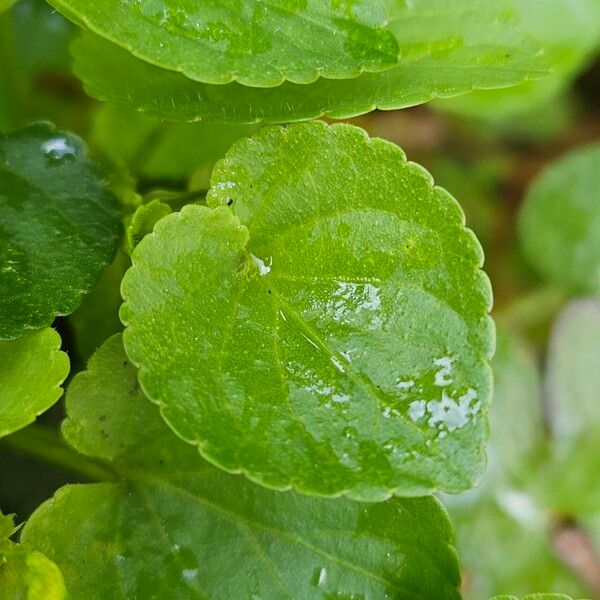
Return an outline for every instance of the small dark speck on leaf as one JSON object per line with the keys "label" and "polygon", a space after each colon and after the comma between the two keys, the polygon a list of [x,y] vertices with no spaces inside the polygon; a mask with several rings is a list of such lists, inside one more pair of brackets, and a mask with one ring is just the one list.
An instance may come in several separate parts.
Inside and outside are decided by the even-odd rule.
{"label": "small dark speck on leaf", "polygon": [[227,206],[231,206],[233,203],[233,199],[229,198],[227,201]]}

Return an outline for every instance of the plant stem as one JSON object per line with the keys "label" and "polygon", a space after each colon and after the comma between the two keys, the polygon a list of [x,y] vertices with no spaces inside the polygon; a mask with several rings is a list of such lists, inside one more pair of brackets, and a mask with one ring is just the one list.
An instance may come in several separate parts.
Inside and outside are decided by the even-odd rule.
{"label": "plant stem", "polygon": [[37,424],[33,424],[26,428],[2,439],[1,443],[13,449],[80,475],[89,480],[98,481],[115,480],[116,476],[109,466],[99,461],[87,457],[70,448],[63,440],[58,432]]}

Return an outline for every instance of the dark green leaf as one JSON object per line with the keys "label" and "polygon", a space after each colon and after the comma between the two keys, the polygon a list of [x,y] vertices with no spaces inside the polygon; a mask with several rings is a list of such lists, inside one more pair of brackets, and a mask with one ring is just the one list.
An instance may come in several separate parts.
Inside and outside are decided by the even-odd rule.
{"label": "dark green leaf", "polygon": [[115,252],[121,227],[117,200],[106,188],[103,174],[87,157],[83,142],[72,134],[55,131],[52,126],[40,123],[0,136],[0,339],[15,339],[29,329],[47,326],[59,315],[69,315],[81,302],[83,293],[90,291],[101,277],[104,268],[111,260]]}
{"label": "dark green leaf", "polygon": [[369,140],[361,129],[345,125],[329,127],[320,122],[265,130],[237,144],[215,169],[207,203],[214,208],[191,206],[160,221],[133,253],[133,265],[123,281],[125,344],[130,358],[141,368],[140,379],[146,394],[161,406],[164,418],[182,438],[197,445],[202,455],[229,471],[242,472],[264,485],[330,496],[342,493],[360,500],[381,500],[393,494],[421,495],[438,488],[456,492],[469,488],[484,469],[487,406],[492,386],[488,360],[493,348],[493,325],[487,313],[491,302],[490,282],[479,268],[484,257],[474,235],[466,229],[460,207],[419,165],[407,162],[401,149],[380,139]]}
{"label": "dark green leaf", "polygon": [[135,372],[124,354],[120,335],[110,339],[93,358],[88,372],[74,378],[67,399],[68,419],[64,426],[65,437],[78,451],[111,461],[119,482],[64,487],[31,517],[22,535],[23,543],[48,554],[62,569],[73,600],[106,600],[126,598],[204,598],[217,599],[252,598],[287,600],[345,598],[459,600],[459,574],[450,525],[438,502],[434,498],[394,499],[378,504],[362,504],[345,500],[310,499],[291,492],[283,494],[259,488],[240,476],[228,475],[204,462],[193,448],[177,439],[161,420],[157,410],[140,393]]}

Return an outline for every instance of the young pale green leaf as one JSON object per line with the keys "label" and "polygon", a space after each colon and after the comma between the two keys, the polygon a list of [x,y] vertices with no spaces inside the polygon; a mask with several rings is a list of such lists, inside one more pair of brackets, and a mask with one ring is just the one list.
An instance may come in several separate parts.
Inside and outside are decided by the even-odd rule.
{"label": "young pale green leaf", "polygon": [[139,243],[147,234],[152,233],[154,227],[158,221],[172,213],[172,209],[169,205],[158,200],[151,200],[148,204],[144,204],[139,207],[134,214],[129,225],[128,225],[126,234],[127,238],[127,249],[131,253]]}
{"label": "young pale green leaf", "polygon": [[376,72],[390,68],[398,63],[399,49],[393,33],[386,28],[387,16],[382,0],[353,0],[349,2],[324,2],[320,0],[264,0],[227,1],[205,0],[201,3],[192,3],[181,0],[162,0],[148,4],[123,2],[119,0],[50,0],[50,4],[74,21],[123,47],[134,55],[163,68],[179,72],[190,79],[211,84],[223,84],[235,81],[248,86],[266,87],[277,86],[286,80],[304,85],[321,77],[340,79],[356,77],[362,72]]}
{"label": "young pale green leaf", "polygon": [[39,552],[31,551],[24,547],[12,542],[8,539],[15,531],[14,522],[11,516],[0,515],[0,597],[7,600],[62,600],[67,597],[64,580],[56,564],[51,561]]}
{"label": "young pale green leaf", "polygon": [[600,386],[600,315],[600,301],[592,299],[574,301],[565,308],[554,325],[547,362],[547,376],[546,387],[553,429],[556,435],[574,435],[593,427],[600,428],[600,405],[598,401]]}
{"label": "young pale green leaf", "polygon": [[367,73],[353,80],[321,80],[309,85],[298,85],[287,82],[276,88],[266,89],[247,88],[236,83],[220,86],[197,83],[178,73],[162,69],[137,59],[128,52],[88,33],[73,46],[76,59],[75,71],[84,82],[87,92],[94,97],[171,120],[190,121],[201,120],[250,123],[262,122],[279,123],[320,117],[343,118],[368,112],[376,108],[387,110],[422,104],[436,97],[450,97],[477,89],[505,87],[547,75],[547,67],[538,46],[523,36],[516,21],[494,0],[413,0],[409,2],[389,0],[390,27],[401,44],[402,58],[399,65],[382,73]]}
{"label": "young pale green leaf", "polygon": [[15,0],[0,0],[0,13],[1,13],[11,7]]}
{"label": "young pale green leaf", "polygon": [[454,198],[434,184],[426,170],[406,160],[400,148],[382,140],[369,138],[357,127],[314,123],[264,129],[252,138],[238,143],[215,169],[207,207],[191,206],[160,221],[133,253],[133,264],[122,284],[126,351],[140,371],[140,383],[150,399],[158,403],[167,422],[182,438],[197,445],[202,455],[228,471],[241,472],[269,487],[330,496],[342,494],[361,500],[381,500],[393,493],[418,496],[438,488],[455,492],[469,488],[484,469],[487,407],[492,385],[488,361],[493,349],[493,325],[487,313],[492,302],[489,281],[480,269],[483,255]]}
{"label": "young pale green leaf", "polygon": [[72,134],[55,131],[50,124],[40,123],[0,136],[0,339],[16,339],[29,329],[36,329],[49,325],[57,315],[71,314],[81,301],[82,294],[91,290],[114,255],[121,227],[118,211],[118,201],[107,189],[101,171],[87,158],[83,142]]}
{"label": "young pale green leaf", "polygon": [[4,341],[0,340],[0,437],[4,436],[24,427],[34,421],[36,417],[55,403],[62,394],[61,385],[69,373],[69,360],[66,354],[59,350],[61,341],[59,336],[52,328],[27,333],[17,340]]}
{"label": "young pale green leaf", "polygon": [[209,598],[213,600],[235,598],[290,599],[346,598],[459,600],[459,573],[450,524],[441,506],[434,498],[394,499],[378,504],[364,504],[342,500],[311,499],[292,493],[276,493],[219,470],[202,460],[195,449],[179,440],[164,424],[157,411],[140,393],[135,370],[125,356],[120,335],[108,340],[92,360],[88,371],[74,378],[67,397],[68,418],[63,429],[66,439],[79,451],[111,462],[119,481],[66,487],[34,513],[24,529],[22,541],[53,558],[63,571],[73,600],[136,598]]}
{"label": "young pale green leaf", "polygon": [[532,267],[547,279],[576,292],[587,291],[600,292],[600,197],[598,193],[600,186],[600,145],[596,144],[567,155],[546,170],[531,187],[520,215],[519,229],[522,248]]}

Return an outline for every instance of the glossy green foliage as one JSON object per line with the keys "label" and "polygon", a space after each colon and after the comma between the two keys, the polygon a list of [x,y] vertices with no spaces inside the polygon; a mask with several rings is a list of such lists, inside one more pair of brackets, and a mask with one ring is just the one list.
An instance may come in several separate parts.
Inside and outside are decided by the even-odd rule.
{"label": "glossy green foliage", "polygon": [[0,340],[0,437],[22,428],[34,421],[36,417],[55,403],[62,394],[61,385],[69,373],[69,360],[66,354],[60,351],[60,337],[52,328],[27,333],[17,340],[4,341]]}
{"label": "glossy green foliage", "polygon": [[117,482],[65,487],[31,517],[22,535],[23,542],[54,559],[63,572],[73,600],[132,598],[210,598],[214,600],[236,598],[288,599],[346,598],[459,600],[459,574],[449,521],[435,498],[394,499],[378,504],[362,504],[345,500],[309,499],[291,492],[283,494],[263,489],[241,477],[226,474],[204,462],[193,448],[179,440],[163,423],[156,409],[141,396],[135,371],[124,354],[120,335],[108,340],[92,360],[88,371],[75,377],[67,397],[68,418],[63,429],[65,437],[78,451],[110,461],[117,477]]}
{"label": "glossy green foliage", "polygon": [[9,540],[10,537],[16,530],[12,516],[0,515],[0,597],[7,600],[62,600],[67,598],[63,577],[56,565],[39,552],[31,551]]}
{"label": "glossy green foliage", "polygon": [[161,406],[163,417],[183,439],[198,445],[201,454],[228,471],[243,472],[264,485],[329,496],[343,493],[361,500],[381,500],[393,493],[417,495],[439,488],[455,492],[469,488],[483,469],[487,406],[492,386],[488,360],[493,348],[493,329],[488,313],[491,301],[490,283],[481,270],[482,252],[473,234],[464,228],[463,214],[454,198],[434,185],[426,170],[407,161],[398,147],[378,139],[369,140],[361,129],[345,125],[329,127],[319,122],[266,130],[237,144],[215,169],[207,207],[190,206],[160,221],[133,253],[133,268],[127,273],[122,286],[126,352],[141,369],[140,380],[147,395]]}
{"label": "glossy green foliage", "polygon": [[104,267],[111,261],[116,249],[121,226],[116,198],[107,190],[103,173],[88,159],[83,142],[74,135],[56,131],[51,125],[40,123],[0,136],[0,339],[15,339],[29,329],[47,326],[59,315],[71,314],[81,302],[82,294],[91,290],[101,277]]}
{"label": "glossy green foliage", "polygon": [[538,81],[528,82],[513,88],[491,92],[477,92],[441,105],[471,117],[477,117],[490,121],[505,121],[517,117],[520,122],[525,117],[534,116],[533,111],[548,110],[547,104],[558,103],[558,95],[565,92],[569,84],[586,65],[600,46],[600,0],[507,0],[509,4],[517,11],[524,30],[540,42],[553,71],[550,76]]}
{"label": "glossy green foliage", "polygon": [[136,58],[126,51],[88,33],[74,45],[75,71],[85,84],[86,91],[94,97],[168,119],[188,121],[202,120],[247,123],[297,121],[325,115],[334,118],[343,118],[377,109],[395,109],[424,103],[435,97],[450,97],[479,88],[484,89],[508,86],[547,75],[547,66],[538,46],[523,36],[516,21],[498,3],[488,0],[412,0],[409,4],[399,0],[389,0],[390,28],[399,40],[403,56],[398,66],[378,74],[364,74],[353,80],[321,80],[309,85],[298,85],[287,82],[273,89],[249,88],[236,83],[220,86],[201,84],[173,71],[164,70]]}
{"label": "glossy green foliage", "polygon": [[570,153],[548,168],[531,187],[520,215],[520,237],[523,250],[532,267],[545,278],[571,291],[580,292],[600,292],[600,170],[600,145],[596,144]]}
{"label": "glossy green foliage", "polygon": [[309,83],[320,77],[333,78],[352,78],[362,73],[384,70],[397,64],[399,53],[398,44],[393,34],[386,29],[387,16],[382,0],[352,0],[348,2],[333,0],[244,0],[204,0],[200,3],[189,0],[161,0],[149,3],[114,0],[50,0],[51,4],[69,18],[125,48],[134,55],[160,67],[179,72],[190,79],[213,84],[223,84],[234,81],[250,86],[265,87],[276,86],[287,80],[298,83]]}

